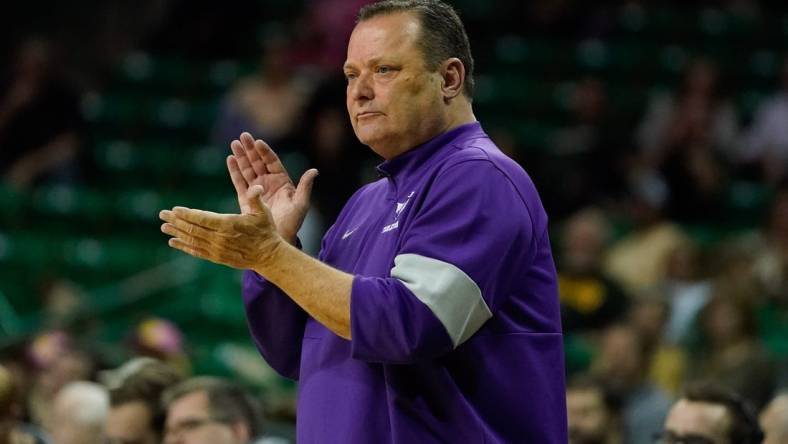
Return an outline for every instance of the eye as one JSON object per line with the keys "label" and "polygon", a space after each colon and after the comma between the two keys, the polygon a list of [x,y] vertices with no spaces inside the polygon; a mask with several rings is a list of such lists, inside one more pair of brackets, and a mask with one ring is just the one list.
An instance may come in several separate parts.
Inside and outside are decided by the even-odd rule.
{"label": "eye", "polygon": [[357,77],[355,73],[345,73],[345,79],[349,82]]}
{"label": "eye", "polygon": [[392,68],[388,66],[383,65],[378,67],[377,66],[376,73],[383,74],[387,74],[391,72],[392,70]]}

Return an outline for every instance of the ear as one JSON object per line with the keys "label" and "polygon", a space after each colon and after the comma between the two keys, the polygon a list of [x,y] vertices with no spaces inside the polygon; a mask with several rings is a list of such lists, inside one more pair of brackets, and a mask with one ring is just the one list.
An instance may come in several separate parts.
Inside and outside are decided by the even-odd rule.
{"label": "ear", "polygon": [[463,93],[465,74],[465,69],[463,63],[457,58],[449,58],[441,64],[440,72],[442,79],[442,90],[445,102],[450,101],[459,95]]}

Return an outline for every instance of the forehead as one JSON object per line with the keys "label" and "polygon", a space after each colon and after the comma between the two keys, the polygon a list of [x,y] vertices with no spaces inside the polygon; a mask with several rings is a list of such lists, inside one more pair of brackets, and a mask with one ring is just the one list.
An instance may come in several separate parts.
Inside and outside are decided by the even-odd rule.
{"label": "forehead", "polygon": [[761,414],[761,421],[773,422],[784,422],[788,417],[788,395],[780,395],[771,401],[763,411]]}
{"label": "forehead", "polygon": [[372,59],[388,56],[404,55],[418,50],[416,43],[420,33],[420,24],[416,14],[408,12],[398,12],[374,17],[360,22],[355,28],[350,38],[346,64],[363,64]]}
{"label": "forehead", "polygon": [[688,434],[690,433],[713,437],[720,437],[724,436],[729,426],[729,416],[725,407],[721,405],[704,402],[696,402],[683,399],[678,401],[670,411],[665,425],[665,429],[681,434]]}
{"label": "forehead", "polygon": [[138,401],[130,401],[110,408],[110,415],[129,417],[135,417],[139,416],[146,417],[151,413],[147,405],[142,401]]}
{"label": "forehead", "polygon": [[148,428],[151,417],[151,413],[146,405],[140,401],[131,401],[111,408],[106,423],[108,428],[107,432],[111,434],[122,430],[127,431],[132,429],[143,430]]}
{"label": "forehead", "polygon": [[204,390],[187,394],[173,401],[168,410],[167,418],[167,422],[178,417],[190,416],[197,414],[207,413],[209,409],[209,402],[207,394]]}

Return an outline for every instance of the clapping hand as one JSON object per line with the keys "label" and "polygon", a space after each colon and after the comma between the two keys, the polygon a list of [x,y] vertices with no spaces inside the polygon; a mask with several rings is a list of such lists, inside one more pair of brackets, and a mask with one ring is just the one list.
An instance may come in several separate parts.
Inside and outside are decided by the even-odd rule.
{"label": "clapping hand", "polygon": [[246,132],[230,144],[233,154],[227,157],[228,170],[237,193],[241,214],[248,214],[253,211],[248,195],[249,188],[256,185],[262,186],[263,191],[260,197],[265,205],[270,209],[275,226],[280,235],[290,243],[295,243],[296,235],[301,226],[309,208],[309,201],[312,187],[318,172],[315,168],[304,172],[296,187],[276,154],[263,140],[254,140],[251,134]]}
{"label": "clapping hand", "polygon": [[222,214],[182,207],[161,211],[160,218],[165,222],[160,230],[173,237],[167,242],[170,246],[196,257],[240,269],[257,269],[266,264],[283,239],[292,244],[309,208],[309,198],[317,170],[311,169],[304,173],[296,187],[278,157],[263,140],[256,140],[248,133],[243,133],[239,139],[230,143],[233,154],[227,157],[228,170],[237,194],[241,214]]}

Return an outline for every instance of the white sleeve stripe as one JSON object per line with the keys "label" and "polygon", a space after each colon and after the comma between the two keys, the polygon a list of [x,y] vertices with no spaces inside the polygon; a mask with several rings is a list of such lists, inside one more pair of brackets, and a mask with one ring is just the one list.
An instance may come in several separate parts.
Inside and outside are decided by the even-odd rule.
{"label": "white sleeve stripe", "polygon": [[456,347],[472,336],[493,315],[482,296],[480,288],[466,273],[452,264],[435,259],[415,254],[402,254],[395,257],[395,265],[391,272],[391,277],[398,279],[423,303],[427,305],[444,326]]}

